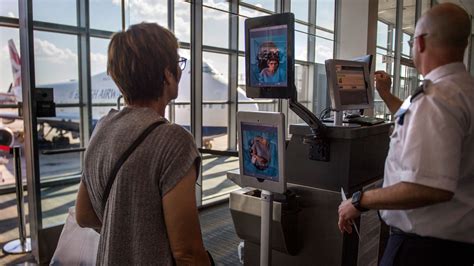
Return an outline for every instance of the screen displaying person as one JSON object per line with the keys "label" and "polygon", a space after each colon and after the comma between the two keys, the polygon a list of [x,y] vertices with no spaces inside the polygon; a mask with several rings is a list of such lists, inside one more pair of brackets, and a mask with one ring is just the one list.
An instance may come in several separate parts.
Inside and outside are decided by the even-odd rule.
{"label": "screen displaying person", "polygon": [[281,76],[277,74],[277,72],[279,65],[279,61],[277,57],[271,57],[266,61],[267,63],[267,67],[263,69],[260,73],[260,82],[265,83],[271,83],[280,82],[281,80]]}
{"label": "screen displaying person", "polygon": [[259,48],[259,52],[258,56],[259,66],[260,72],[258,77],[259,83],[264,84],[277,84],[282,82],[286,82],[286,78],[285,74],[280,67],[280,50],[274,42],[269,41],[261,44]]}
{"label": "screen displaying person", "polygon": [[260,136],[255,136],[250,142],[250,149],[251,161],[254,166],[258,169],[260,170],[264,170],[268,168],[269,167],[269,163],[271,158],[270,145],[269,141],[265,138]]}

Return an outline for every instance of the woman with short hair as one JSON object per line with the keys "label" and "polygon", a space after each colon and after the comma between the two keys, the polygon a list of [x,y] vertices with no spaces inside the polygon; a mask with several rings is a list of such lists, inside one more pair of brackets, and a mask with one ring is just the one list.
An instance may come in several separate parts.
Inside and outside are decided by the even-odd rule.
{"label": "woman with short hair", "polygon": [[[177,39],[170,31],[154,23],[142,23],[130,26],[128,30],[114,34],[109,44],[107,70],[110,75],[124,96],[126,107],[120,111],[112,110],[99,121],[94,131],[85,155],[83,173],[76,203],[76,218],[79,225],[100,230],[100,237],[97,264],[118,265],[154,264],[163,265],[210,265],[209,259],[203,245],[195,197],[195,183],[200,165],[200,156],[191,134],[178,125],[167,122],[164,117],[167,104],[178,96],[178,86],[182,69],[177,65],[185,63],[185,59],[179,57]],[[106,198],[106,185],[113,169],[120,157],[147,128],[158,121],[166,122],[154,129],[120,166],[104,208],[102,201]]]}

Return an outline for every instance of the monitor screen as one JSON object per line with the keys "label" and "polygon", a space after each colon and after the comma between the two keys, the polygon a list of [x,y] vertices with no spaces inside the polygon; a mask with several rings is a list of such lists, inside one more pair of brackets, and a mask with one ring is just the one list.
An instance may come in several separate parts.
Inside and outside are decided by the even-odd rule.
{"label": "monitor screen", "polygon": [[373,107],[373,86],[370,77],[368,62],[364,62],[351,60],[330,59],[325,61],[329,92],[331,100],[332,109],[338,111],[364,109]]}
{"label": "monitor screen", "polygon": [[283,13],[260,17],[250,18],[245,20],[245,47],[246,53],[245,57],[246,75],[246,95],[250,98],[281,98],[286,99],[296,97],[296,90],[294,82],[294,15],[291,13]]}
{"label": "monitor screen", "polygon": [[251,78],[250,81],[252,87],[286,87],[288,83],[287,76],[287,42],[288,38],[287,33],[287,24],[249,29],[251,63],[250,61]]}
{"label": "monitor screen", "polygon": [[341,105],[351,105],[368,104],[368,97],[365,79],[363,66],[358,66],[336,65],[336,72],[338,87],[338,91]]}
{"label": "monitor screen", "polygon": [[270,125],[242,122],[240,126],[241,127],[242,147],[243,173],[245,175],[255,177],[255,178],[269,180],[279,182],[279,169],[278,146],[278,126]]}

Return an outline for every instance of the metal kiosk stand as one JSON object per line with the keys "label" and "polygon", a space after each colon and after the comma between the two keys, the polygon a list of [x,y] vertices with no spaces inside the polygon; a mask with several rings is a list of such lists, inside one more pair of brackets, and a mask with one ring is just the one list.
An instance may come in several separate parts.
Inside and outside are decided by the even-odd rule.
{"label": "metal kiosk stand", "polygon": [[273,200],[273,193],[285,194],[286,190],[285,161],[285,118],[282,113],[262,112],[240,112],[237,114],[239,141],[239,162],[244,185],[250,188],[255,188],[261,191],[253,189],[256,193],[252,196],[247,193],[246,197],[252,197],[256,202],[260,199],[260,265],[265,266],[272,265],[271,259],[272,247]]}
{"label": "metal kiosk stand", "polygon": [[271,233],[272,229],[271,228],[273,212],[273,196],[270,191],[262,190],[261,193],[261,238],[260,261],[260,265],[265,266],[272,265],[271,262]]}
{"label": "metal kiosk stand", "polygon": [[23,187],[21,169],[21,160],[20,147],[16,146],[12,148],[11,147],[10,152],[13,153],[15,169],[16,192],[17,200],[17,206],[19,225],[19,238],[8,242],[3,246],[4,253],[11,254],[21,254],[31,252],[31,239],[26,237],[25,219],[24,210],[24,206]]}

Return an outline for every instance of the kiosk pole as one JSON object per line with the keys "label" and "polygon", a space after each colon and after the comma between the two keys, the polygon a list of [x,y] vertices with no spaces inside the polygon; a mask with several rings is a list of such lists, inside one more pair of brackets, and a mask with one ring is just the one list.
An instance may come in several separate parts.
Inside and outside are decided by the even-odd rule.
{"label": "kiosk pole", "polygon": [[13,240],[7,243],[3,247],[3,252],[10,254],[20,254],[24,253],[31,252],[31,239],[26,237],[24,207],[24,202],[23,187],[21,169],[21,160],[20,147],[16,146],[11,149],[14,158],[16,187],[17,205],[18,216],[19,224],[19,239]]}
{"label": "kiosk pole", "polygon": [[261,193],[261,220],[260,253],[260,266],[271,266],[271,238],[273,214],[273,196],[270,191],[262,190]]}
{"label": "kiosk pole", "polygon": [[335,126],[342,126],[343,116],[343,112],[341,111],[335,111],[334,118],[334,122],[333,122]]}

